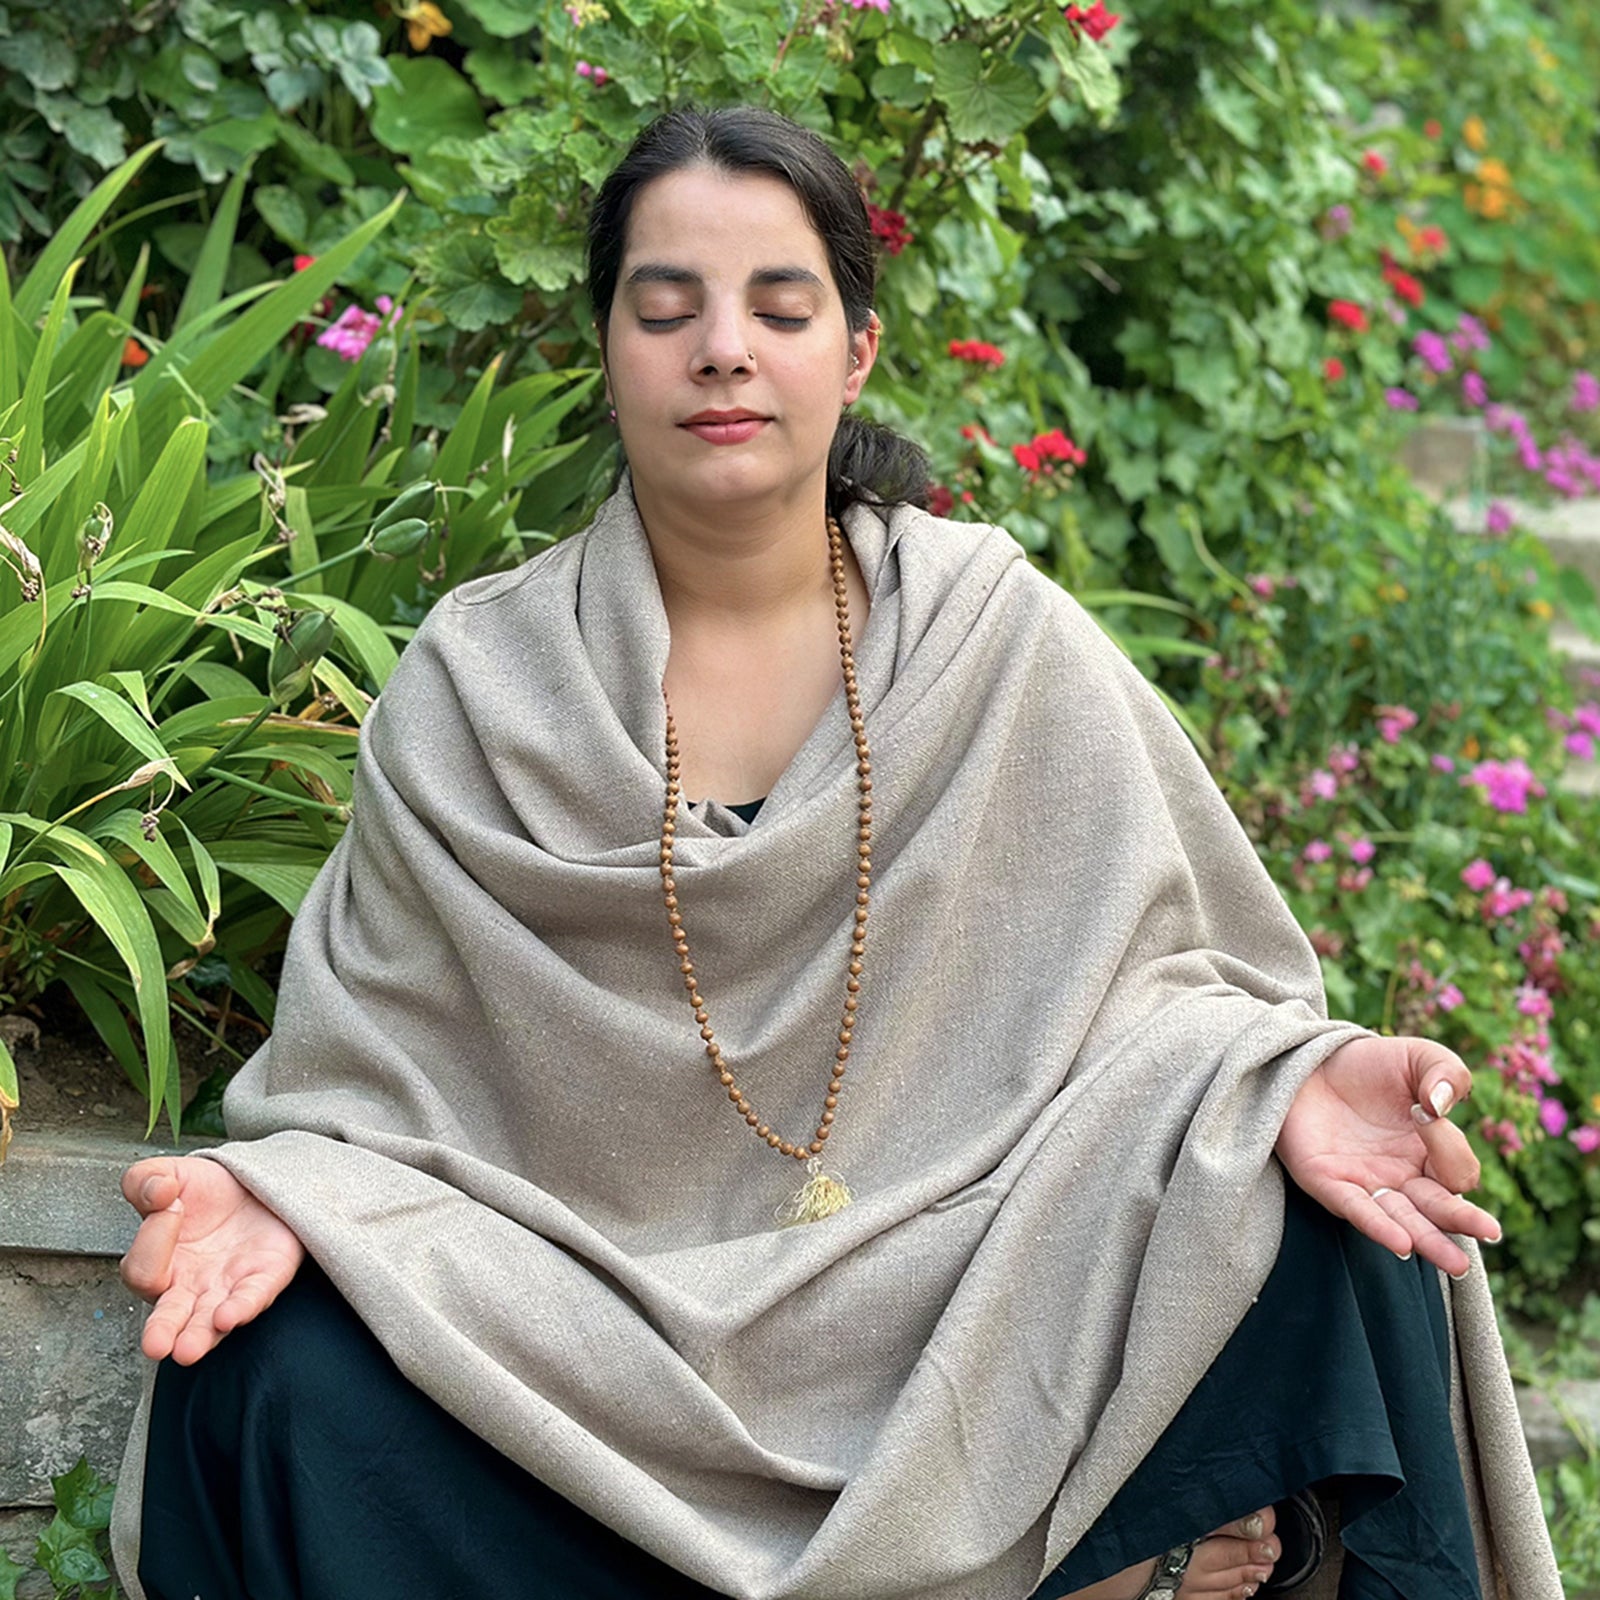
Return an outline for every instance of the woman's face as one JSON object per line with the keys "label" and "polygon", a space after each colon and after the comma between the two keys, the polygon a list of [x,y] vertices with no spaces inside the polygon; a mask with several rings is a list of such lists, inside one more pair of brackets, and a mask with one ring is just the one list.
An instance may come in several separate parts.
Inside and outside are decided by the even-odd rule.
{"label": "woman's face", "polygon": [[773,509],[823,500],[829,447],[843,406],[858,396],[876,353],[876,333],[851,334],[823,245],[792,188],[778,179],[695,166],[652,180],[635,197],[605,343],[608,388],[640,501],[676,501],[689,508],[745,504]]}

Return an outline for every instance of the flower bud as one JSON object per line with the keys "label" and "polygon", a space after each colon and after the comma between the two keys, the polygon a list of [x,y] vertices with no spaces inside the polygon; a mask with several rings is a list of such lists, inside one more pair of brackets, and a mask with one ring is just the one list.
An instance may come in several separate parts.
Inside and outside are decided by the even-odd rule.
{"label": "flower bud", "polygon": [[268,670],[269,694],[275,703],[282,705],[300,695],[310,682],[313,668],[332,645],[335,634],[334,621],[328,613],[308,609],[279,626],[277,639],[271,653]]}
{"label": "flower bud", "polygon": [[411,517],[389,524],[381,529],[375,529],[367,542],[373,553],[380,558],[394,560],[413,554],[422,548],[430,534],[430,524],[419,517]]}
{"label": "flower bud", "polygon": [[437,484],[429,479],[413,484],[402,490],[374,520],[372,530],[374,535],[404,520],[420,519],[426,522],[433,516],[437,497]]}
{"label": "flower bud", "polygon": [[113,517],[109,507],[98,501],[81,526],[78,537],[79,567],[85,573],[89,572],[105,550],[110,538],[113,526]]}

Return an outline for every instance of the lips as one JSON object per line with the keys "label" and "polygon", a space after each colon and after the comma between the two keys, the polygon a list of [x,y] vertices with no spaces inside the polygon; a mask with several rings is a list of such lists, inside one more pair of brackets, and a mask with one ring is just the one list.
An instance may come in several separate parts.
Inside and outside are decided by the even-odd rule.
{"label": "lips", "polygon": [[772,419],[746,410],[715,411],[708,409],[688,419],[680,426],[705,442],[721,445],[742,443],[754,438]]}

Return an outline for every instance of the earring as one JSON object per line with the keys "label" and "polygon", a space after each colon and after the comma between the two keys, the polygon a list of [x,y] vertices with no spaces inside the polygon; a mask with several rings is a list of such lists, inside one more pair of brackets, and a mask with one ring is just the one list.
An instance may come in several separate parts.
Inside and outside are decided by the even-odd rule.
{"label": "earring", "polygon": [[859,369],[861,363],[859,355],[853,355],[853,369]]}
{"label": "earring", "polygon": [[612,424],[615,425],[617,421],[617,413],[616,409],[613,405],[609,410],[609,419]]}

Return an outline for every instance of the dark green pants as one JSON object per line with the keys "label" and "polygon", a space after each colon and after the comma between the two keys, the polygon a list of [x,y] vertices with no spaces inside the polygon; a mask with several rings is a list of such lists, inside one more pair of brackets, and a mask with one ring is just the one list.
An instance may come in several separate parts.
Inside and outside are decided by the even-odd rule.
{"label": "dark green pants", "polygon": [[[144,1496],[141,1576],[150,1600],[490,1600],[499,1595],[559,1600],[704,1600],[713,1595],[596,1522],[496,1452],[409,1383],[319,1270],[309,1261],[280,1301],[191,1369],[164,1362],[156,1382]],[[1080,1544],[1038,1591],[1039,1600],[1057,1597],[1314,1483],[1335,1482],[1341,1496],[1346,1561],[1340,1600],[1479,1600],[1475,1561],[1448,1416],[1447,1337],[1436,1275],[1419,1261],[1400,1264],[1290,1187],[1281,1255],[1260,1299],[1152,1453]]]}

